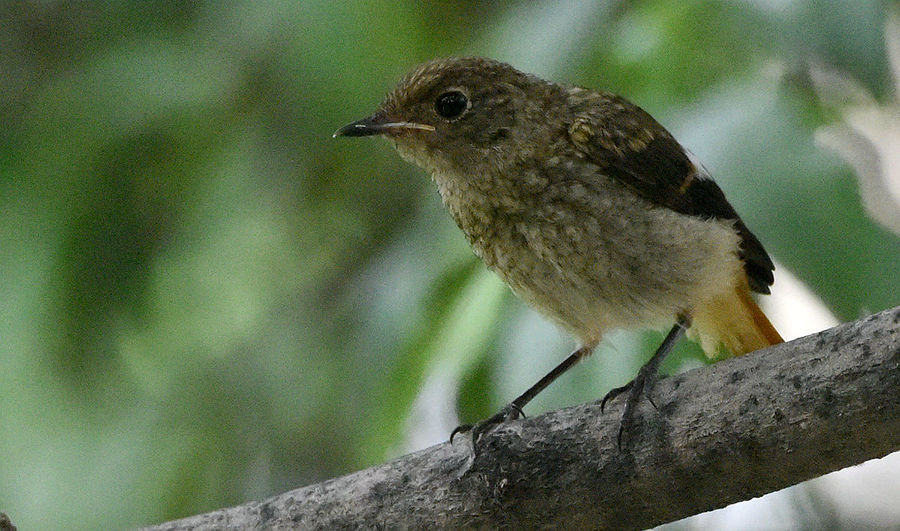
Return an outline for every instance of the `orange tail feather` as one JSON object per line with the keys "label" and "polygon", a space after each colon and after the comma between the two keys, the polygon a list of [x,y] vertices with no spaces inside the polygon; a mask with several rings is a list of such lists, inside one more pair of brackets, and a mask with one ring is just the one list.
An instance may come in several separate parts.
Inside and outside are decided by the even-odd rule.
{"label": "orange tail feather", "polygon": [[734,355],[740,355],[783,342],[783,339],[753,299],[746,284],[744,284],[715,298],[702,308],[697,309],[693,321],[693,325],[689,331],[689,335],[699,340],[705,352],[711,357],[716,354],[720,346],[724,346]]}
{"label": "orange tail feather", "polygon": [[763,346],[769,346],[785,342],[764,313],[751,296],[748,289],[737,288],[736,292],[746,310],[751,316],[759,332],[765,339],[767,344]]}

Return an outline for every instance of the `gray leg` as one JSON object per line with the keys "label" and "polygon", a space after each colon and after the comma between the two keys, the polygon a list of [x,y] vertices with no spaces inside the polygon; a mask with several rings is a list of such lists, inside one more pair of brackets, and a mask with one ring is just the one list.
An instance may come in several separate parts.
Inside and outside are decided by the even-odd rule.
{"label": "gray leg", "polygon": [[618,447],[622,450],[622,443],[623,433],[630,431],[634,420],[634,409],[642,393],[649,393],[657,380],[659,367],[662,362],[671,351],[679,339],[683,336],[690,325],[690,318],[683,315],[678,317],[677,321],[657,350],[646,364],[640,368],[635,378],[626,385],[610,390],[601,402],[601,411],[603,410],[607,402],[628,391],[629,391],[619,428],[617,439]]}

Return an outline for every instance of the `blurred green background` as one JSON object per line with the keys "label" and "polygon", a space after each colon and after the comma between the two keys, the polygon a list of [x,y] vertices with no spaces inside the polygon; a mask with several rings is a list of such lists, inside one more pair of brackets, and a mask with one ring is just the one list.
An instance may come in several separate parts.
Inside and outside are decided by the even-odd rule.
{"label": "blurred green background", "polygon": [[[714,0],[606,2],[346,2],[300,1],[150,2],[7,1],[0,4],[0,487],[0,506],[22,530],[135,527],[260,498],[348,472],[445,440],[454,425],[488,415],[566,356],[574,343],[518,301],[476,259],[444,210],[426,174],[404,162],[382,141],[332,140],[335,128],[370,113],[398,78],[417,62],[444,55],[484,54],[556,81],[621,92],[653,114],[705,162],[744,219],[785,269],[794,273],[842,321],[900,304],[900,240],[865,214],[853,168],[814,141],[815,130],[841,121],[840,106],[822,104],[808,73],[812,64],[840,71],[886,105],[895,102],[884,34],[890,3],[870,0]],[[629,379],[661,336],[658,332],[616,333],[594,355],[528,407],[531,414],[591,400]],[[824,489],[805,489],[788,521],[842,525],[855,522]],[[702,363],[695,346],[684,343],[665,369],[672,372]]]}

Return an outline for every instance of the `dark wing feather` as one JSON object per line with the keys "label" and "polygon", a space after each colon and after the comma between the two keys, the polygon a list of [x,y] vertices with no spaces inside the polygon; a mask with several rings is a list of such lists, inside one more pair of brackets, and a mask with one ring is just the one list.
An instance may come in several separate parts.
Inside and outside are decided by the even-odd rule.
{"label": "dark wing feather", "polygon": [[740,238],[740,254],[751,290],[762,293],[769,293],[769,287],[773,282],[774,265],[760,242],[748,229],[712,178],[692,162],[682,146],[657,122],[646,112],[620,97],[607,93],[597,93],[574,88],[570,94],[573,112],[573,121],[569,129],[570,138],[585,157],[599,165],[606,174],[627,186],[645,199],[683,214],[705,218],[732,220]]}

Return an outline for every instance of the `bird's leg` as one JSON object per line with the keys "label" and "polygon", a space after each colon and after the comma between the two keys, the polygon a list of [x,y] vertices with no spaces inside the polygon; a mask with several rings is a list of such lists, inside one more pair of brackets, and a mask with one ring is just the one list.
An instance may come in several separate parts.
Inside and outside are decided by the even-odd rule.
{"label": "bird's leg", "polygon": [[468,424],[462,425],[454,429],[450,437],[451,444],[455,434],[468,431],[472,432],[473,443],[477,443],[483,435],[499,424],[503,422],[525,416],[523,409],[533,398],[584,357],[589,356],[595,345],[591,344],[580,347],[536,383],[494,415],[474,425]]}
{"label": "bird's leg", "polygon": [[658,378],[658,370],[662,362],[690,326],[690,318],[685,315],[679,315],[676,323],[648,362],[640,368],[635,378],[626,385],[610,390],[601,401],[601,412],[605,406],[607,402],[628,391],[629,393],[627,397],[617,437],[618,446],[621,451],[623,433],[630,431],[634,418],[634,411],[642,393],[646,393],[652,405],[652,400],[649,395]]}

